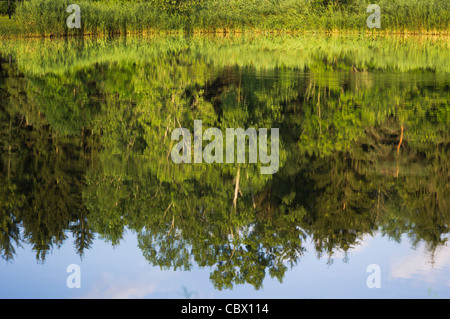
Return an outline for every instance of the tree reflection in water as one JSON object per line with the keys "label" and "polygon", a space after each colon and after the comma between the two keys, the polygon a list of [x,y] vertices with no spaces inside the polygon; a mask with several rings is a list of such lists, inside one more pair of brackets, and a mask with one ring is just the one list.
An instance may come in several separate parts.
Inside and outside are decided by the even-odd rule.
{"label": "tree reflection in water", "polygon": [[[386,40],[374,43],[382,52],[366,65],[343,44],[331,59],[316,47],[296,63],[268,59],[259,42],[241,57],[230,57],[227,63],[219,62],[221,57],[242,48],[243,44],[228,43],[222,47],[203,39],[175,39],[153,39],[151,44],[91,43],[57,43],[40,53],[49,72],[33,64],[34,52],[25,60],[21,55],[29,46],[16,44],[13,64],[3,55],[0,72],[1,161],[0,172],[0,243],[2,259],[13,260],[17,246],[30,242],[38,260],[44,262],[47,254],[72,236],[79,255],[90,248],[95,234],[118,246],[126,228],[136,232],[140,249],[149,263],[167,269],[189,270],[195,265],[212,268],[210,279],[217,289],[231,288],[235,285],[248,283],[259,289],[267,273],[281,281],[289,267],[301,262],[306,240],[311,239],[318,255],[332,257],[337,250],[347,252],[358,245],[364,236],[380,232],[398,241],[405,233],[414,245],[424,241],[431,253],[445,243],[450,218],[449,189],[449,92],[448,71],[413,60],[410,65],[394,65],[383,50]],[[193,128],[193,119],[201,119],[205,127],[280,128],[280,169],[276,175],[261,175],[258,164],[174,164],[168,155],[173,145],[169,134],[176,127]],[[400,55],[415,49],[408,43],[401,43]],[[357,52],[371,52],[363,43],[354,44]],[[425,54],[436,55],[433,46],[424,46]],[[449,49],[435,44],[441,55],[448,55]],[[79,55],[64,55],[67,45]],[[149,55],[138,59],[141,47]],[[268,62],[259,66],[248,61]]]}

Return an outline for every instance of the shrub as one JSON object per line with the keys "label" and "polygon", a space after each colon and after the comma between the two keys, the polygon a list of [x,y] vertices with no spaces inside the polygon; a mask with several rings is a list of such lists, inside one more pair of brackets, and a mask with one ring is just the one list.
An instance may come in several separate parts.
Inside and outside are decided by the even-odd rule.
{"label": "shrub", "polygon": [[204,5],[204,0],[149,0],[148,2],[153,6],[163,11],[167,12],[171,14],[179,14],[183,15],[187,14],[191,12],[195,9],[199,9]]}
{"label": "shrub", "polygon": [[[8,1],[6,0],[1,0],[0,3],[0,15],[8,15]],[[13,0],[10,1],[10,7],[11,13],[12,15],[15,11],[17,5],[17,1]]]}

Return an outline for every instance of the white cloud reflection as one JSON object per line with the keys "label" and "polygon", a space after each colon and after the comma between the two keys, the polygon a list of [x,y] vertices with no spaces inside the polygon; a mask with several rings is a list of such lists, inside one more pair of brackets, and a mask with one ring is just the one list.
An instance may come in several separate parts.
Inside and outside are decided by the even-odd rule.
{"label": "white cloud reflection", "polygon": [[[416,250],[411,252],[406,256],[400,256],[393,259],[391,266],[390,275],[394,278],[409,279],[418,277],[422,280],[428,282],[436,282],[442,280],[442,276],[450,270],[450,247],[448,244],[439,248],[432,254],[426,250],[426,249],[423,245]],[[447,286],[450,286],[450,281],[448,278],[443,280]]]}
{"label": "white cloud reflection", "polygon": [[93,283],[89,292],[80,298],[93,299],[130,299],[143,298],[147,297],[156,291],[157,286],[157,282],[148,276],[131,278],[124,276],[118,276],[111,273],[105,273],[102,274],[101,279]]}

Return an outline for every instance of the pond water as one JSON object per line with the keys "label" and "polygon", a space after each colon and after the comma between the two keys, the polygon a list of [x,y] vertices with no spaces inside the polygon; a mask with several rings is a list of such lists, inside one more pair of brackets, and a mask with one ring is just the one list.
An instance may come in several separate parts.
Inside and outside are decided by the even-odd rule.
{"label": "pond water", "polygon": [[[450,43],[447,38],[351,36],[241,36],[232,37],[188,36],[4,40],[0,47],[0,298],[450,298],[450,173]],[[268,163],[250,161],[250,145],[243,149],[247,154],[244,161],[174,163],[172,151],[181,139],[172,139],[172,132],[183,127],[193,134],[195,120],[202,120],[203,135],[208,128],[216,128],[225,134],[227,128],[280,130],[278,139],[269,133],[269,141],[278,143],[279,152],[269,152],[279,168],[272,174],[261,174],[261,168]],[[215,155],[226,149],[224,145],[210,153]],[[69,278],[81,286],[70,289]],[[80,266],[76,272],[67,271],[73,264]],[[203,139],[203,149],[210,143]]]}

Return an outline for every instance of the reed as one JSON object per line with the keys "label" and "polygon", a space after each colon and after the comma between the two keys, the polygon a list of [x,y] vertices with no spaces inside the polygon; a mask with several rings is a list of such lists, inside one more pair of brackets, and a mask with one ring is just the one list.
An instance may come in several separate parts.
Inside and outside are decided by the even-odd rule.
{"label": "reed", "polygon": [[206,0],[183,14],[165,10],[156,0],[135,2],[122,0],[118,1],[104,0],[100,1],[84,0],[76,1],[82,9],[82,29],[69,29],[66,25],[66,20],[69,15],[65,10],[71,2],[67,0],[31,0],[17,7],[15,18],[22,34],[30,35],[53,36],[100,34],[145,33],[152,32],[212,32],[216,33],[231,32],[318,32],[362,32],[387,33],[431,33],[450,34],[450,0],[380,0],[376,2],[381,8],[381,29],[373,30],[368,29],[366,23],[369,14],[366,10],[370,0],[350,0],[332,1],[312,0]]}

